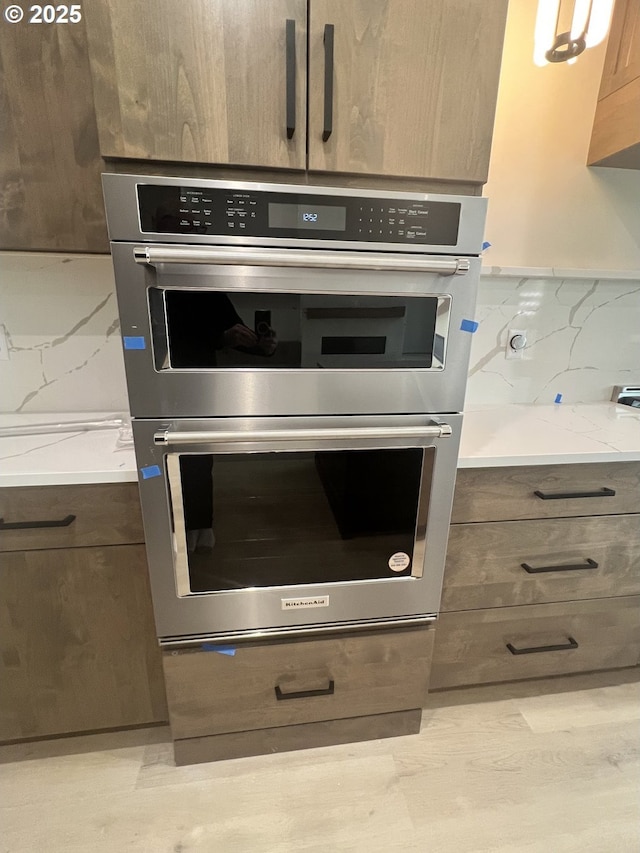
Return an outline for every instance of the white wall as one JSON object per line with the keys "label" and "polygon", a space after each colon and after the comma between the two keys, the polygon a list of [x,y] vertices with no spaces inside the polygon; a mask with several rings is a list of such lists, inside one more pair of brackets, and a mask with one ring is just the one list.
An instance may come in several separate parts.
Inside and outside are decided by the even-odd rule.
{"label": "white wall", "polygon": [[585,166],[606,45],[587,50],[572,67],[564,63],[537,68],[532,62],[533,38],[537,0],[510,0],[489,178],[484,193],[489,199],[486,239],[493,245],[484,258],[487,265],[505,267],[546,267],[623,270],[640,270],[640,171]]}

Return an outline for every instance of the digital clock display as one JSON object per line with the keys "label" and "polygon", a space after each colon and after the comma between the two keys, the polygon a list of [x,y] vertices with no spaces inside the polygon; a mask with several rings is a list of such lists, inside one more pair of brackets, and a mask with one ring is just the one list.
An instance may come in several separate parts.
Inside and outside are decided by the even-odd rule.
{"label": "digital clock display", "polygon": [[323,230],[328,231],[346,231],[346,207],[310,204],[301,205],[297,204],[270,203],[268,205],[268,223],[270,228]]}

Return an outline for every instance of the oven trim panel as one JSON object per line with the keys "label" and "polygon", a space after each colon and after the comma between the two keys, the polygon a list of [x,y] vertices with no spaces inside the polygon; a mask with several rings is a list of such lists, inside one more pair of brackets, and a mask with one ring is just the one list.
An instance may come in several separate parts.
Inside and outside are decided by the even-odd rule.
{"label": "oven trim panel", "polygon": [[[161,472],[156,476],[138,475],[157,631],[160,639],[274,629],[304,628],[320,622],[339,626],[355,622],[436,615],[439,607],[462,420],[461,414],[440,417],[411,415],[407,416],[282,418],[186,419],[138,419],[132,424],[139,472]],[[255,589],[184,596],[177,596],[174,563],[174,541],[166,469],[166,453],[180,452],[180,443],[168,448],[157,441],[156,434],[175,431],[182,433],[221,431],[241,434],[249,430],[302,430],[320,428],[401,432],[406,427],[407,437],[343,439],[337,438],[319,443],[311,439],[295,441],[295,449],[330,449],[416,447],[436,447],[428,517],[422,520],[423,555],[422,576]],[[211,443],[187,445],[191,452],[252,452],[282,448],[281,443],[263,438],[257,443],[230,442],[225,445]],[[309,598],[329,596],[328,606],[322,608],[282,610],[282,598]],[[433,435],[438,425],[446,434],[440,437]]]}

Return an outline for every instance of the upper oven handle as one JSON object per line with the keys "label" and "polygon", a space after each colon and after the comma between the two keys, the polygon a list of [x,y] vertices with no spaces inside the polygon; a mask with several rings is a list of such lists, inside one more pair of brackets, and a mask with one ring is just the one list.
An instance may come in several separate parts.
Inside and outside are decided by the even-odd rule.
{"label": "upper oven handle", "polygon": [[230,443],[243,443],[300,441],[309,440],[316,441],[327,440],[413,438],[420,439],[427,437],[442,438],[452,436],[452,429],[449,424],[444,423],[433,426],[411,427],[393,427],[329,428],[273,430],[243,431],[191,431],[187,432],[166,430],[154,433],[154,441],[155,445]]}
{"label": "upper oven handle", "polygon": [[211,264],[332,269],[422,272],[448,276],[467,273],[470,268],[470,261],[466,258],[436,259],[425,256],[410,256],[375,254],[368,255],[363,252],[316,250],[309,251],[294,249],[281,250],[226,247],[179,247],[165,246],[159,247],[139,246],[134,248],[134,258],[137,263],[154,266],[158,264]]}

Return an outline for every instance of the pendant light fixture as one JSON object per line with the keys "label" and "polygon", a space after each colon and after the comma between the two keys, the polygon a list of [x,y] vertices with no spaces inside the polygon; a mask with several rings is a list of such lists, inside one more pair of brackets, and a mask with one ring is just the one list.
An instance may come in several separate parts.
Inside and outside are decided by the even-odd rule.
{"label": "pendant light fixture", "polygon": [[[534,39],[534,61],[536,65],[543,66],[549,63],[567,62],[571,65],[585,49],[599,44],[607,35],[614,0],[539,0]],[[570,28],[563,32],[559,32],[562,13],[568,13],[567,5],[574,7]]]}

